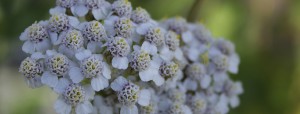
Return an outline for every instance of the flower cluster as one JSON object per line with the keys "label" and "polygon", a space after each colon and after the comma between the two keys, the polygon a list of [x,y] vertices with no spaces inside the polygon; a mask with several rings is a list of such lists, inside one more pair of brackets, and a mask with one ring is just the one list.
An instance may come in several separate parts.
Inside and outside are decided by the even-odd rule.
{"label": "flower cluster", "polygon": [[117,113],[126,114],[225,114],[231,109],[239,105],[239,96],[243,91],[241,82],[231,80],[229,74],[235,74],[238,72],[239,58],[232,43],[222,38],[214,39],[209,32],[202,24],[196,23],[189,23],[183,18],[179,17],[171,18],[160,21],[153,20],[147,11],[140,7],[133,9],[129,0],[117,0],[111,3],[104,0],[56,0],[56,6],[49,11],[51,15],[48,20],[36,22],[27,28],[20,36],[20,40],[24,41],[22,50],[30,56],[23,60],[18,71],[23,74],[28,85],[32,88],[44,86],[48,87],[58,94],[58,98],[54,105],[56,112],[60,114],[68,114],[72,113],[81,114],[113,114]]}

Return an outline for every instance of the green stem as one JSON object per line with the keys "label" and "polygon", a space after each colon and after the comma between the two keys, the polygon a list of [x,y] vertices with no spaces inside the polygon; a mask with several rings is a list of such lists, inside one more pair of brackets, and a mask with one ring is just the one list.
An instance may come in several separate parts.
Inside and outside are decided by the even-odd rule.
{"label": "green stem", "polygon": [[187,19],[189,22],[193,22],[197,21],[198,15],[198,13],[201,7],[200,7],[203,1],[204,0],[195,0],[192,6],[192,7],[189,12]]}

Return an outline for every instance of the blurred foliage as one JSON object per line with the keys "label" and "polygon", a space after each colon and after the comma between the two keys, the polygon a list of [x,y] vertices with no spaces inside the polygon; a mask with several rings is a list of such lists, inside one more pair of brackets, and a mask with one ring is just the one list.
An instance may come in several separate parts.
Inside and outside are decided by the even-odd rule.
{"label": "blurred foliage", "polygon": [[[163,19],[169,17],[178,16],[189,17],[193,15],[194,21],[202,23],[211,31],[214,37],[223,37],[232,40],[236,45],[236,49],[240,55],[242,61],[241,62],[239,74],[233,75],[233,79],[242,80],[245,92],[241,97],[241,106],[229,113],[231,114],[300,114],[300,55],[300,0],[201,0],[200,4],[195,5],[195,0],[131,0],[134,7],[140,6],[148,10],[151,15],[154,19]],[[0,57],[1,69],[12,68],[11,72],[16,72],[17,66],[25,56],[21,51],[21,44],[18,37],[23,30],[37,20],[44,20],[49,18],[48,9],[54,6],[55,0],[0,0]],[[30,92],[19,98],[9,98],[8,105],[4,104],[2,100],[8,98],[3,98],[2,94],[10,90],[0,85],[0,113],[18,114],[25,113],[40,113],[41,105],[48,104],[45,110],[52,110],[52,103],[55,101],[42,101],[49,91],[44,91],[45,88],[34,90],[27,89],[21,91],[21,87],[25,89],[25,83],[18,83],[10,89],[16,89],[13,91]],[[0,80],[21,80],[18,74],[7,74],[1,73]],[[197,12],[189,16],[191,8],[196,5]],[[2,109],[6,109],[6,112],[1,112]],[[5,106],[11,108],[3,108],[3,103]]]}

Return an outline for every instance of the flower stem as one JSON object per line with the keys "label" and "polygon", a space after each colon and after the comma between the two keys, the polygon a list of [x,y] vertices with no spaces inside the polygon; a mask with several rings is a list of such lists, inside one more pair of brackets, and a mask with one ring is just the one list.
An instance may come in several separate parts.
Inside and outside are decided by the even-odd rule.
{"label": "flower stem", "polygon": [[198,12],[200,9],[201,3],[202,5],[203,0],[195,0],[191,8],[187,17],[187,19],[189,22],[193,22],[197,21],[198,16]]}

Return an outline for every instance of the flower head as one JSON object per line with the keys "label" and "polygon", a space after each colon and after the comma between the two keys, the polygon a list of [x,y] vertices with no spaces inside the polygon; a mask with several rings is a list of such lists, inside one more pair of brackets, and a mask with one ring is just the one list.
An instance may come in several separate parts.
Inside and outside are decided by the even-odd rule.
{"label": "flower head", "polygon": [[53,56],[48,58],[46,64],[47,62],[47,66],[51,73],[56,74],[54,75],[62,76],[66,74],[68,72],[69,68],[69,60],[65,55],[61,54],[55,54],[57,55],[53,55]]}
{"label": "flower head", "polygon": [[75,3],[79,0],[56,0],[56,5],[67,8],[69,8],[75,5],[77,4]]}
{"label": "flower head", "polygon": [[150,64],[151,58],[150,59],[150,54],[145,51],[141,50],[143,51],[136,52],[138,51],[132,53],[132,58],[130,62],[130,66],[135,70],[137,71],[144,70],[148,68]]}
{"label": "flower head", "polygon": [[69,20],[67,15],[65,14],[59,13],[61,14],[56,14],[52,15],[50,19],[49,20],[49,26],[48,26],[51,31],[54,32],[60,32],[68,30],[71,26],[69,23]]}
{"label": "flower head", "polygon": [[125,37],[123,38],[128,38],[130,37],[132,33],[133,27],[131,20],[128,18],[121,18],[117,20],[114,24],[114,30],[115,30],[117,35],[120,36]]}
{"label": "flower head", "polygon": [[168,30],[171,30],[177,33],[177,34],[181,34],[186,31],[187,31],[187,23],[185,19],[181,17],[175,17],[177,18],[173,18],[166,20],[166,23],[165,21]]}
{"label": "flower head", "polygon": [[81,32],[75,29],[71,29],[73,30],[69,30],[65,35],[65,37],[62,42],[63,42],[63,45],[68,48],[71,49],[77,50],[81,48],[82,46],[83,48],[84,39]]}
{"label": "flower head", "polygon": [[123,16],[126,17],[130,17],[131,15],[132,9],[131,2],[130,2],[127,0],[119,0],[115,1],[112,5],[112,11],[118,15],[118,16],[123,17]]}
{"label": "flower head", "polygon": [[25,79],[26,80],[28,85],[32,88],[36,88],[42,86],[41,79],[42,78],[40,78],[44,71],[42,64],[36,59],[29,57],[27,57],[27,58],[23,60],[20,66],[19,71],[21,73],[24,75]]}
{"label": "flower head", "polygon": [[65,100],[66,100],[66,103],[71,104],[69,105],[76,106],[78,104],[83,102],[85,98],[84,99],[85,95],[85,92],[83,88],[84,87],[79,86],[81,85],[75,84],[70,84],[65,90],[63,95]]}
{"label": "flower head", "polygon": [[83,73],[86,78],[89,78],[96,77],[96,76],[101,74],[102,72],[103,67],[103,63],[102,63],[101,59],[100,59],[95,55],[93,55],[85,59],[81,62],[81,69],[83,69]]}
{"label": "flower head", "polygon": [[176,32],[168,31],[165,36],[165,42],[169,49],[169,50],[174,51],[179,47],[180,43],[179,36],[175,33]]}
{"label": "flower head", "polygon": [[20,66],[19,71],[20,72],[27,78],[30,79],[35,78],[39,76],[41,76],[41,75],[43,72],[43,67],[41,63],[40,63],[36,60],[32,58],[28,57],[27,58],[23,60]]}
{"label": "flower head", "polygon": [[152,29],[151,27],[145,35],[145,41],[151,42],[150,43],[155,45],[157,46],[161,46],[163,44],[164,38],[163,32],[161,28],[157,27],[153,27]]}
{"label": "flower head", "polygon": [[107,35],[104,27],[100,22],[96,21],[92,21],[90,22],[89,22],[85,24],[84,25],[84,26],[81,31],[82,31],[83,37],[88,39],[88,41],[100,42],[106,39],[107,37]]}
{"label": "flower head", "polygon": [[149,21],[150,20],[150,16],[148,12],[144,9],[140,7],[138,7],[132,12],[131,17],[132,21],[138,24],[143,23],[145,23]]}
{"label": "flower head", "polygon": [[179,68],[178,64],[177,64],[173,62],[164,62],[160,65],[159,70],[160,75],[167,79],[168,78],[170,78],[176,76],[177,72],[179,69]]}

